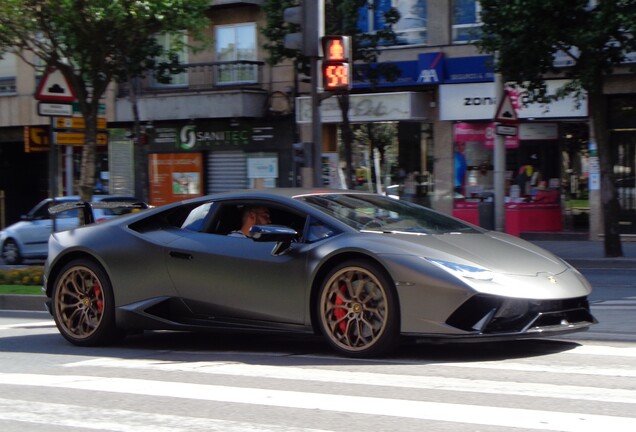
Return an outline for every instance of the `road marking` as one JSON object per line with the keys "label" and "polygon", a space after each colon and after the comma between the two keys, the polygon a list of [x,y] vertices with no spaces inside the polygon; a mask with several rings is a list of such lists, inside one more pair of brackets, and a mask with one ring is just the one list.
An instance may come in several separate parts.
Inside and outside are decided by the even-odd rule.
{"label": "road marking", "polygon": [[532,397],[540,396],[565,399],[636,404],[636,390],[517,382],[467,379],[424,375],[401,375],[331,370],[288,366],[253,365],[233,362],[181,362],[141,359],[131,359],[100,358],[63,365],[70,367],[104,367],[185,372],[292,380],[375,386],[496,394],[514,395]]}
{"label": "road marking", "polygon": [[48,328],[55,327],[55,322],[52,320],[48,320],[46,321],[42,321],[22,323],[12,324],[0,326],[0,330],[7,330],[19,328]]}
{"label": "road marking", "polygon": [[160,414],[117,409],[95,408],[84,405],[80,406],[65,404],[13,400],[0,398],[0,420],[74,428],[90,429],[107,431],[164,432],[190,432],[194,431],[211,432],[322,432],[316,429],[300,428],[252,423],[193,417]]}
{"label": "road marking", "polygon": [[636,431],[636,418],[510,408],[406,400],[264,389],[146,380],[73,375],[63,376],[36,374],[0,373],[0,384],[22,386],[48,387],[72,389],[94,392],[105,392],[188,399],[301,409],[318,410],[368,415],[377,415],[435,421],[456,422],[514,428],[522,425],[526,429],[572,432],[595,432],[599,430]]}

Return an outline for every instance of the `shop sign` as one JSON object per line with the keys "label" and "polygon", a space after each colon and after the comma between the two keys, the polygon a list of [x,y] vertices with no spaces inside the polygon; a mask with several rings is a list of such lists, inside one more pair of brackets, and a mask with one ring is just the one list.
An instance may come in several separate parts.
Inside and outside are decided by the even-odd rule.
{"label": "shop sign", "polygon": [[445,59],[445,72],[444,83],[448,84],[455,83],[493,82],[495,76],[493,68],[494,56],[468,56],[470,57],[448,58]]}
{"label": "shop sign", "polygon": [[49,132],[48,128],[44,127],[24,127],[24,133],[25,153],[38,152],[44,152],[50,150],[50,145]]}
{"label": "shop sign", "polygon": [[397,68],[398,72],[398,77],[393,81],[388,81],[382,77],[379,78],[377,83],[373,83],[368,77],[368,73],[369,69],[375,68],[378,64],[367,64],[355,66],[354,80],[353,87],[358,88],[383,87],[389,87],[438,84],[444,82],[445,67],[444,69],[445,62],[443,52],[431,52],[418,54],[418,59],[414,61],[403,61],[389,62],[385,63]]}
{"label": "shop sign", "polygon": [[247,174],[248,178],[278,178],[278,157],[249,157],[247,160]]}
{"label": "shop sign", "polygon": [[[490,120],[495,117],[497,105],[494,83],[469,83],[465,84],[440,85],[440,120],[448,121],[473,120]],[[533,103],[527,103],[527,95],[521,89],[510,86],[508,90],[513,98],[518,101],[517,114],[519,119],[530,118],[588,117],[587,104],[585,100],[577,101],[573,95],[547,104]],[[566,84],[567,80],[552,80],[547,82],[548,94],[553,94],[561,87]]]}
{"label": "shop sign", "polygon": [[150,198],[151,204],[157,206],[190,198],[196,197],[202,195],[202,186],[203,168],[202,157],[201,153],[193,154],[176,153],[168,154],[163,153],[149,155],[150,191]]}
{"label": "shop sign", "polygon": [[[396,121],[405,120],[423,121],[429,118],[430,95],[424,93],[412,92],[393,92],[372,94],[350,95],[349,121],[354,122]],[[322,123],[342,123],[342,113],[336,98],[330,98],[323,101],[320,106],[321,119]],[[298,97],[296,101],[296,111],[297,123],[306,124],[312,122],[311,97]]]}
{"label": "shop sign", "polygon": [[[474,142],[481,142],[488,148],[494,148],[496,136],[496,123],[472,123],[462,122],[454,125],[454,141],[459,143]],[[514,136],[504,136],[504,144],[506,148],[519,148],[519,139],[518,134]]]}
{"label": "shop sign", "polygon": [[425,53],[419,54],[418,59],[419,73],[417,82],[420,84],[438,84],[443,80],[444,68],[444,58],[442,52],[435,52],[431,53]]}

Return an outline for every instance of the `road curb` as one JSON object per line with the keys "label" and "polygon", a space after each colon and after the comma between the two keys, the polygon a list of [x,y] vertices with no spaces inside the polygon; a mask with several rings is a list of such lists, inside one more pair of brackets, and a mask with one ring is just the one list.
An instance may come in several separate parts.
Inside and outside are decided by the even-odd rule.
{"label": "road curb", "polygon": [[0,295],[0,310],[14,310],[37,311],[46,311],[45,303],[46,297],[42,295],[28,295],[8,294]]}

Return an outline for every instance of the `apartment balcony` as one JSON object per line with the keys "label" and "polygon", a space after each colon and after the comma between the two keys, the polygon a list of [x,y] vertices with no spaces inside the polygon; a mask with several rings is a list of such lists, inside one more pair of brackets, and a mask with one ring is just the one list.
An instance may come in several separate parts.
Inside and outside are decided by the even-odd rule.
{"label": "apartment balcony", "polygon": [[[205,118],[220,118],[263,117],[267,112],[268,93],[262,87],[262,71],[264,63],[257,61],[229,61],[191,64],[183,65],[183,72],[171,76],[169,82],[160,82],[153,77],[149,77],[135,81],[133,89],[137,98],[140,120],[147,121],[175,120]],[[130,122],[134,121],[130,99],[130,86],[124,83],[119,86],[116,102],[115,122]]]}

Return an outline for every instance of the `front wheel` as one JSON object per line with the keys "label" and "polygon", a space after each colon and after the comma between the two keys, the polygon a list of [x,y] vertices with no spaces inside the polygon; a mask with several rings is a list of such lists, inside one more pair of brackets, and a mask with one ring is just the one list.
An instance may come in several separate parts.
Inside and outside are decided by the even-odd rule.
{"label": "front wheel", "polygon": [[11,239],[7,239],[2,247],[2,257],[4,261],[7,265],[16,265],[20,264],[22,260],[19,248],[15,240]]}
{"label": "front wheel", "polygon": [[94,262],[86,259],[79,259],[70,262],[62,268],[55,280],[53,288],[53,317],[62,336],[73,344],[81,346],[93,346],[111,343],[121,338],[124,334],[115,327],[115,312],[113,291],[109,280],[102,268]]}
{"label": "front wheel", "polygon": [[397,296],[394,285],[384,271],[377,266],[366,261],[354,260],[340,264],[328,274],[320,290],[318,305],[318,316],[321,329],[330,344],[341,353],[353,357],[374,357],[385,353],[397,346],[399,335],[399,312]]}

